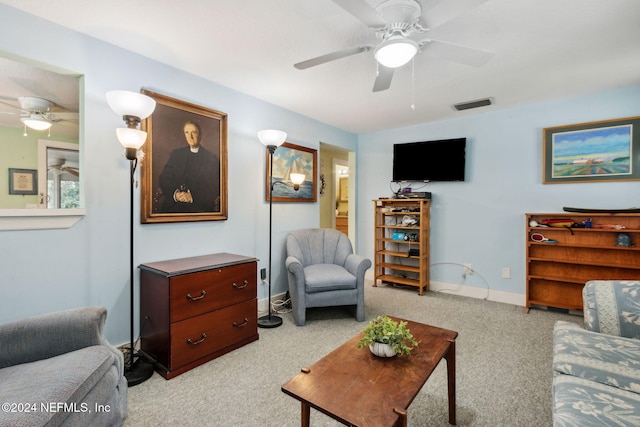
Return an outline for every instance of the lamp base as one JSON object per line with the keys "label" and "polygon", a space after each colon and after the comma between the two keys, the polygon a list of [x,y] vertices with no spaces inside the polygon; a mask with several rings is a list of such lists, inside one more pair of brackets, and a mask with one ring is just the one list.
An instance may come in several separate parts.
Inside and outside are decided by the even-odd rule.
{"label": "lamp base", "polygon": [[129,387],[132,387],[141,383],[147,380],[152,376],[154,372],[154,365],[140,357],[138,357],[130,368],[125,368],[125,375]]}
{"label": "lamp base", "polygon": [[273,315],[267,315],[259,318],[258,318],[257,322],[257,326],[261,328],[274,328],[278,327],[282,325],[283,321],[279,316]]}

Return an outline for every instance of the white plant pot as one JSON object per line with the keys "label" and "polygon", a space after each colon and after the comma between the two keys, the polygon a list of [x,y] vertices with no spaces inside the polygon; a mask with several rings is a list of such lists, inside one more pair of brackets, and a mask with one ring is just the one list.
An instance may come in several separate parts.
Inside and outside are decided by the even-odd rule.
{"label": "white plant pot", "polygon": [[392,347],[387,344],[383,343],[378,343],[376,342],[369,346],[370,351],[375,355],[379,357],[392,357],[396,355],[396,353]]}

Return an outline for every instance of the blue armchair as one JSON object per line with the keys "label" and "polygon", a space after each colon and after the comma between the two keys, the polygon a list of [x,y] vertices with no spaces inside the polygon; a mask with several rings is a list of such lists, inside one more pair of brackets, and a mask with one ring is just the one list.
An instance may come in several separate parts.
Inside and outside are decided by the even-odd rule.
{"label": "blue armchair", "polygon": [[371,261],[361,256],[354,254],[351,243],[344,233],[331,229],[303,229],[289,233],[286,240],[287,257],[286,264],[294,320],[299,327],[306,323],[306,311],[307,307],[353,306],[356,321],[365,321],[364,296],[364,275],[367,269],[371,267]]}

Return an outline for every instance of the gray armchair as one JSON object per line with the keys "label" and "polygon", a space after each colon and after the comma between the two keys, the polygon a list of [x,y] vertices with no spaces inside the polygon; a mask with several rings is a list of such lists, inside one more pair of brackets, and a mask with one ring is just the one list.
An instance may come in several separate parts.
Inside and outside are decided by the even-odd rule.
{"label": "gray armchair", "polygon": [[371,261],[361,256],[354,254],[351,243],[344,233],[331,229],[303,229],[289,233],[286,240],[287,257],[286,262],[290,295],[292,303],[294,320],[298,326],[304,325],[306,320],[306,308],[311,307],[344,306],[353,306],[357,322],[365,320],[364,296],[364,275],[367,269],[371,267]]}

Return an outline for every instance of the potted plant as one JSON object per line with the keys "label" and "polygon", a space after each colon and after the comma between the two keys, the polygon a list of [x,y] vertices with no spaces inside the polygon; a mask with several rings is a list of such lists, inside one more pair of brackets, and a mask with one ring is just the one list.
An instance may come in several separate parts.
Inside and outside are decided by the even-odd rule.
{"label": "potted plant", "polygon": [[419,344],[414,338],[407,326],[407,322],[402,321],[397,322],[386,316],[379,316],[373,320],[363,330],[364,336],[358,343],[358,348],[363,348],[367,345],[371,352],[376,355],[382,357],[391,357],[397,354],[410,355],[411,350]]}

